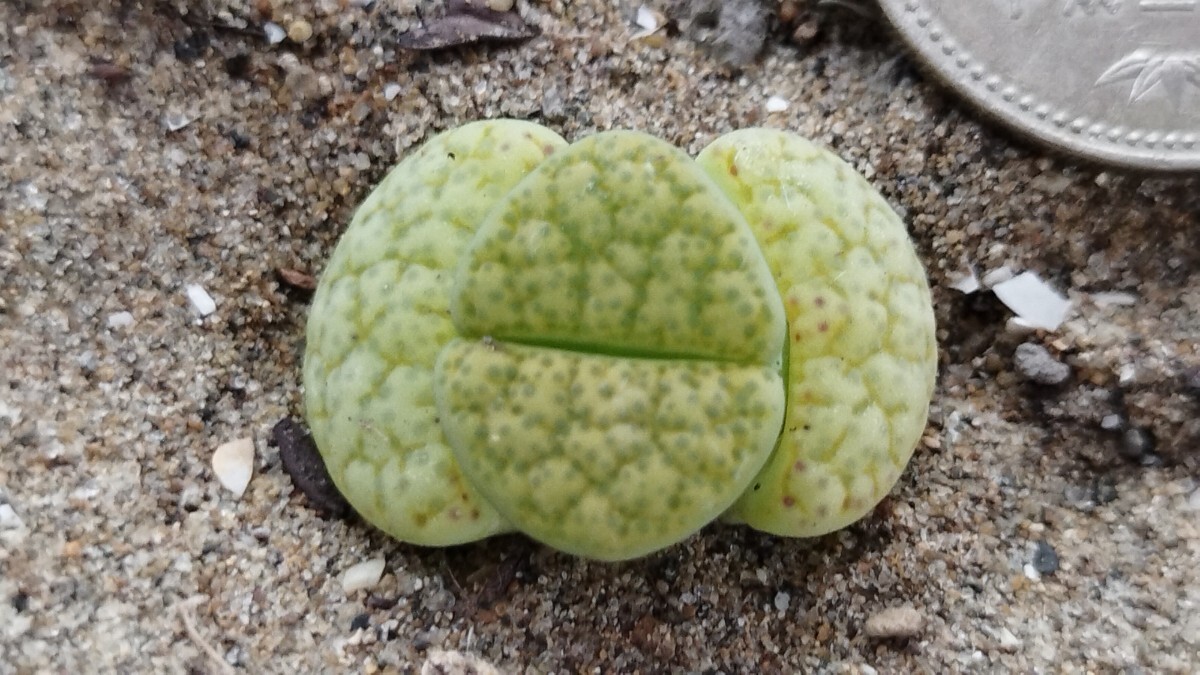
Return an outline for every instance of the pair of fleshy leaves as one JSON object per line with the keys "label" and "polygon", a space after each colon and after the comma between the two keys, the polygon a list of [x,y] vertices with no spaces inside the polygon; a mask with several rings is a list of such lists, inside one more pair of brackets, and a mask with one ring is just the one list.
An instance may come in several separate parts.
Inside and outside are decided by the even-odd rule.
{"label": "pair of fleshy leaves", "polygon": [[[795,480],[755,481],[780,437],[788,395],[784,380],[804,370],[782,364],[789,335],[784,283],[796,270],[773,269],[743,215],[754,203],[771,218],[771,200],[753,195],[762,179],[718,187],[711,176],[727,177],[727,150],[798,142],[800,152],[812,147],[794,136],[769,132],[712,146],[698,163],[661,141],[632,131],[598,134],[569,146],[550,131],[527,123],[500,121],[474,124],[440,135],[399,166],[363,205],[326,271],[314,302],[305,367],[310,422],[337,485],[367,519],[401,539],[423,544],[451,544],[486,536],[511,525],[559,549],[599,559],[639,556],[682,539],[724,512],[754,483],[734,517],[786,534],[808,534],[883,496],[873,475],[860,504],[851,504],[853,477],[815,473],[817,498],[842,498],[819,515],[819,506],[797,504]],[[916,439],[900,438],[902,460],[883,479],[886,492]],[[770,462],[799,465],[794,447]],[[894,443],[882,430],[885,456]],[[746,191],[737,207],[727,195]],[[765,168],[748,156],[747,168]]]}

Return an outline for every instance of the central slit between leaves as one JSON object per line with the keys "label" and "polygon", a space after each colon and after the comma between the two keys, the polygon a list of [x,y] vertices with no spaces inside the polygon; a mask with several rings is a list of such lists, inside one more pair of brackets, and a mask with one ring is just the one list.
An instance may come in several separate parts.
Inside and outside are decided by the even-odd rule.
{"label": "central slit between leaves", "polygon": [[584,340],[547,339],[530,336],[483,336],[481,339],[485,346],[491,346],[497,349],[503,349],[504,345],[509,344],[552,349],[583,354],[621,358],[664,361],[698,361],[716,363],[745,364],[744,360],[714,356],[710,354],[694,353],[664,349],[649,349],[601,343]]}

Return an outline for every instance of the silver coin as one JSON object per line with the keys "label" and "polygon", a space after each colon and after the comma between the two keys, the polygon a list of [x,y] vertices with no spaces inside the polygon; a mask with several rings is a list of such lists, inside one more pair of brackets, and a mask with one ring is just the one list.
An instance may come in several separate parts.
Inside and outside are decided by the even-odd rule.
{"label": "silver coin", "polygon": [[1200,170],[1200,0],[880,0],[883,9],[919,56],[948,83],[993,116],[1064,151],[1112,164],[1156,170]]}

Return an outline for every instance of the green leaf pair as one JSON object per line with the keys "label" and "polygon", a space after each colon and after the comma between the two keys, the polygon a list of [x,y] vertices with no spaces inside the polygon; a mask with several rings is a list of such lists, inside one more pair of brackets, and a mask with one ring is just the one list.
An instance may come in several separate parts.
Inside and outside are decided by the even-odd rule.
{"label": "green leaf pair", "polygon": [[932,310],[925,276],[902,224],[880,196],[843,162],[793,134],[757,129],[726,134],[694,159],[654,137],[627,131],[603,132],[569,145],[553,132],[525,121],[476,122],[439,135],[398,165],[360,207],[322,276],[310,314],[304,372],[309,424],[337,487],[367,520],[401,540],[424,545],[453,545],[516,529],[563,551],[608,561],[640,556],[682,540],[719,516],[787,536],[816,535],[842,527],[865,514],[895,484],[923,428],[937,363]]}

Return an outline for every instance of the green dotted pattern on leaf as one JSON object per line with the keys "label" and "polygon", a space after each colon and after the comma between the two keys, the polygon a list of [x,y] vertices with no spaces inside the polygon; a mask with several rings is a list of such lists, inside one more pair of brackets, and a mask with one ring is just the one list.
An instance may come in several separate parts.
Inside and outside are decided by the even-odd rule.
{"label": "green dotted pattern on leaf", "polygon": [[880,195],[840,159],[793,135],[758,129],[718,138],[696,161],[645,134],[611,131],[572,144],[534,124],[498,119],[440,134],[397,166],[361,206],[320,280],[309,321],[304,373],[309,424],[337,487],[367,520],[405,542],[450,546],[516,528],[567,552],[608,560],[642,555],[680,540],[719,515],[788,537],[816,535],[842,527],[865,514],[898,479],[923,428],[936,372],[933,314],[925,275],[902,224]]}
{"label": "green dotted pattern on leaf", "polygon": [[441,430],[433,394],[433,368],[440,349],[456,335],[449,313],[449,295],[455,267],[486,212],[549,154],[567,145],[558,135],[537,125],[508,120],[470,124],[435,137],[396,167],[361,205],[324,271],[309,316],[304,372],[308,422],[336,486],[365,519],[401,540],[424,545],[447,545],[471,541],[509,529],[496,510],[465,481]]}
{"label": "green dotted pattern on leaf", "polygon": [[464,335],[549,344],[595,352],[723,360],[737,362],[768,362],[780,356],[785,334],[784,311],[760,251],[739,212],[687,155],[655,137],[632,131],[612,131],[582,139],[540,165],[483,224],[462,261],[451,306],[456,325]]}
{"label": "green dotted pattern on leaf", "polygon": [[755,129],[735,132],[717,139],[696,160],[740,207],[761,245],[784,302],[789,324],[788,407],[779,448],[728,516],[762,530],[788,536],[813,536],[836,530],[862,517],[880,501],[898,479],[924,429],[936,375],[935,324],[925,273],[902,223],[880,194],[841,159],[801,138],[782,132]]}
{"label": "green dotted pattern on leaf", "polygon": [[783,416],[783,385],[777,368],[726,363],[613,357],[487,341],[456,341],[446,348],[438,363],[435,387],[444,426],[465,472],[502,514],[528,534],[560,550],[597,559],[624,559],[652,552],[687,537],[726,510],[761,467],[774,446]]}

